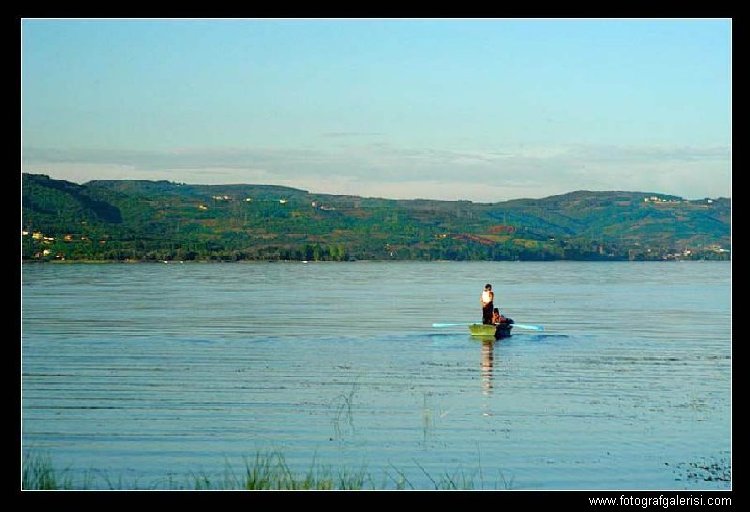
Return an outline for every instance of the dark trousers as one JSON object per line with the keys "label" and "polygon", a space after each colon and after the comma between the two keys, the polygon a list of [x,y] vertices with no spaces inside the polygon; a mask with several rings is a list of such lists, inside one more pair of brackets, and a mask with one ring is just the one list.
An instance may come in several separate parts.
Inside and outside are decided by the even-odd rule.
{"label": "dark trousers", "polygon": [[492,324],[493,311],[494,307],[493,302],[490,303],[482,307],[482,324]]}

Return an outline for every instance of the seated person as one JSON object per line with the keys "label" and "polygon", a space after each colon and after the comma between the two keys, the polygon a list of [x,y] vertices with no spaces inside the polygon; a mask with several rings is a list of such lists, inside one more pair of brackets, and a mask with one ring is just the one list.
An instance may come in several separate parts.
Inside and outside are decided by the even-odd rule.
{"label": "seated person", "polygon": [[496,325],[506,323],[513,323],[513,321],[509,318],[505,317],[501,314],[500,313],[498,308],[493,308],[492,324]]}

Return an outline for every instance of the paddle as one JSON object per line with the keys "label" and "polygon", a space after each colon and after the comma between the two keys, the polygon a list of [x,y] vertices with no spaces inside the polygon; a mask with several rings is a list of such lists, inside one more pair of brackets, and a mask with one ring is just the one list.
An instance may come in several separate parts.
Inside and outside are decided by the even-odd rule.
{"label": "paddle", "polygon": [[[530,325],[526,324],[512,323],[513,327],[517,327],[523,329],[534,330],[539,331],[543,331],[544,327],[540,325]],[[458,326],[463,326],[471,324],[467,322],[468,323],[433,323],[432,327],[436,328]]]}

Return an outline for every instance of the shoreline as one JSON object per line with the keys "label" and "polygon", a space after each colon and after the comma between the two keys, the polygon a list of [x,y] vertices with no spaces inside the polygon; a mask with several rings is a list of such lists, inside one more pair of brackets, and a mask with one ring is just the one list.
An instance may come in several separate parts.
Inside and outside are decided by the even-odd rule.
{"label": "shoreline", "polygon": [[536,263],[540,264],[551,263],[663,263],[703,262],[716,262],[731,263],[732,259],[700,259],[634,260],[620,259],[602,260],[598,259],[586,260],[561,259],[555,260],[436,260],[403,259],[399,260],[387,259],[362,259],[342,261],[328,260],[228,260],[100,260],[77,259],[73,260],[55,260],[23,259],[20,264],[52,264],[57,265],[84,264],[88,265],[97,264],[111,265],[124,264],[187,264],[191,265],[198,264],[266,264],[270,263],[293,264],[341,264],[364,263],[395,263],[399,264],[406,263]]}
{"label": "shoreline", "polygon": [[[48,452],[33,452],[26,450],[22,455],[22,473],[21,490],[172,490],[339,490],[362,491],[419,490],[474,490],[526,492],[556,492],[564,489],[523,488],[516,485],[514,476],[496,467],[496,473],[482,467],[481,458],[476,465],[468,468],[460,466],[451,472],[447,470],[432,475],[416,463],[431,484],[410,481],[405,471],[393,466],[372,470],[365,464],[355,467],[334,467],[316,462],[315,457],[306,469],[290,467],[283,453],[277,450],[257,451],[254,456],[244,457],[239,472],[228,461],[223,473],[208,473],[203,471],[179,473],[165,472],[164,476],[153,479],[145,486],[138,483],[138,477],[131,481],[125,481],[121,476],[113,480],[92,468],[75,471],[69,467],[59,471]],[[693,483],[685,491],[707,493],[725,493],[732,490],[732,466],[729,454],[717,454],[710,459],[666,464],[675,468],[675,482],[686,481]],[[706,482],[719,483],[715,488],[705,486]],[[669,491],[679,493],[677,488]],[[566,489],[573,492],[581,489]]]}

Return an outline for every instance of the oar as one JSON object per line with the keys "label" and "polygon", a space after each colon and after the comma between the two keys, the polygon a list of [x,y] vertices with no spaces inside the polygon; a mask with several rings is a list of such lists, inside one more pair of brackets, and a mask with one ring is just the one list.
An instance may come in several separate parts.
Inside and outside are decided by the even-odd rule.
{"label": "oar", "polygon": [[[540,325],[531,325],[525,324],[513,323],[512,326],[524,329],[540,331],[544,331],[544,327]],[[433,323],[432,327],[436,328],[458,326],[465,326],[471,323]]]}
{"label": "oar", "polygon": [[512,325],[519,328],[524,329],[540,331],[544,331],[544,327],[540,325],[533,325],[514,323],[510,325]]}

